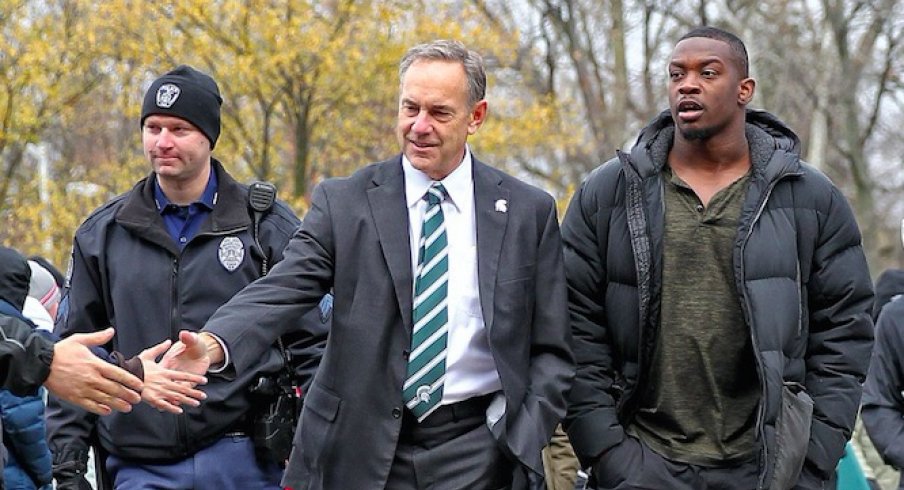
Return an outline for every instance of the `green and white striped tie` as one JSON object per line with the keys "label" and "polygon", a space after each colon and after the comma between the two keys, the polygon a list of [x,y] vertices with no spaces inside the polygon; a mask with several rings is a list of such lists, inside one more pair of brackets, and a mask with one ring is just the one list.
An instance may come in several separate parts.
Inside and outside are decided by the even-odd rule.
{"label": "green and white striped tie", "polygon": [[447,194],[443,185],[435,181],[424,196],[428,203],[424,218],[419,246],[419,251],[413,308],[413,321],[414,325],[406,379],[403,389],[404,400],[409,410],[422,422],[437,407],[442,399],[446,367],[446,357],[448,322],[447,296],[448,284],[448,246],[443,212],[440,204]]}

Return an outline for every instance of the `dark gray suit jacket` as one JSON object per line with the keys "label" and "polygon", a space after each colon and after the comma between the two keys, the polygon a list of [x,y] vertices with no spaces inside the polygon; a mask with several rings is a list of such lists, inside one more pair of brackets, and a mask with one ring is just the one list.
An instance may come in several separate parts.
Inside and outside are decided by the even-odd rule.
{"label": "dark gray suit jacket", "polygon": [[[410,346],[413,277],[411,267],[408,221],[401,156],[360,169],[348,178],[326,180],[315,189],[309,213],[271,273],[243,290],[209,320],[206,329],[224,339],[237,372],[249,368],[276,337],[297,323],[289,320],[316,306],[325,293],[334,290],[333,324],[319,370],[306,398],[284,484],[296,489],[384,489],[399,436],[403,410],[402,389]],[[573,374],[562,252],[555,203],[548,194],[473,159],[480,304],[505,398],[505,412],[491,429],[504,452],[517,461],[536,489],[542,484],[541,450],[565,412],[565,396]],[[505,210],[497,210],[497,200],[506,200]]]}

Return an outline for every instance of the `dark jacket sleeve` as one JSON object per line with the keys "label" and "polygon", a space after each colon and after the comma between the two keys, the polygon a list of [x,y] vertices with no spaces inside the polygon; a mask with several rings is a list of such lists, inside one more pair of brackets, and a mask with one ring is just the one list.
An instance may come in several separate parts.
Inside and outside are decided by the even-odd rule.
{"label": "dark jacket sleeve", "polygon": [[327,336],[331,325],[333,296],[329,293],[321,301],[319,307],[309,311],[299,319],[300,328],[288,334],[283,337],[290,360],[291,367],[295,374],[295,381],[300,389],[303,397],[311,385],[326,346]]}
{"label": "dark jacket sleeve", "polygon": [[18,398],[8,391],[0,391],[0,417],[2,417],[3,437],[3,442],[14,455],[17,463],[34,482],[39,485],[44,485],[51,482],[51,458],[45,437],[44,404],[40,394]]}
{"label": "dark jacket sleeve", "polygon": [[876,328],[876,340],[868,375],[864,388],[861,416],[868,435],[885,462],[899,469],[904,468],[904,391],[904,298],[899,297],[886,305],[879,315]]}
{"label": "dark jacket sleeve", "polygon": [[[288,354],[291,368],[295,374],[295,381],[300,388],[303,396],[307,391],[313,379],[325,348],[332,317],[332,295],[328,294],[321,301],[318,308],[312,309],[297,319],[298,328],[282,336],[282,340]],[[273,228],[272,232],[262,237],[262,244],[268,248],[273,265],[283,259],[283,251],[294,233],[302,223],[284,206],[278,203],[268,220]]]}
{"label": "dark jacket sleeve", "polygon": [[860,402],[863,382],[867,373],[873,342],[873,325],[870,313],[873,300],[872,285],[866,260],[862,249],[860,233],[849,205],[837,188],[832,188],[829,207],[820,218],[820,224],[809,282],[808,302],[810,318],[806,353],[804,358],[806,367],[805,387],[813,400],[813,417],[807,457],[808,466],[815,466],[825,479],[833,472],[851,435]]}
{"label": "dark jacket sleeve", "polygon": [[538,209],[539,236],[536,255],[537,259],[533,282],[534,290],[527,293],[533,295],[533,310],[529,316],[533,323],[531,331],[529,381],[522,414],[531,424],[522,421],[521,426],[525,432],[531,430],[538,431],[543,446],[549,443],[555,429],[567,411],[567,394],[573,381],[575,366],[571,335],[567,317],[567,281],[565,275],[561,234],[554,200],[549,198],[546,205]]}
{"label": "dark jacket sleeve", "polygon": [[7,316],[0,316],[0,388],[9,390],[16,395],[22,396],[35,394],[37,390],[46,379],[49,374],[53,355],[53,343],[36,332],[30,325],[19,319]]}
{"label": "dark jacket sleeve", "polygon": [[565,267],[568,286],[568,300],[574,352],[577,367],[574,381],[569,397],[568,411],[564,423],[575,451],[583,466],[588,467],[606,450],[622,441],[625,437],[623,428],[618,420],[616,409],[617,394],[614,385],[616,369],[605,312],[607,265],[601,250],[605,249],[600,242],[607,240],[609,220],[599,217],[600,209],[591,176],[574,195],[564,218],[562,228]]}
{"label": "dark jacket sleeve", "polygon": [[[242,373],[254,365],[266,349],[270,348],[277,338],[298,329],[297,319],[314,310],[332,286],[332,261],[330,252],[332,235],[328,213],[328,203],[322,183],[316,187],[313,193],[311,207],[301,227],[295,233],[283,251],[284,258],[276,263],[268,275],[248,285],[215,312],[204,328],[225,341],[235,373]],[[248,328],[247,318],[255,318],[255,328]],[[242,349],[229,348],[241,342]]]}

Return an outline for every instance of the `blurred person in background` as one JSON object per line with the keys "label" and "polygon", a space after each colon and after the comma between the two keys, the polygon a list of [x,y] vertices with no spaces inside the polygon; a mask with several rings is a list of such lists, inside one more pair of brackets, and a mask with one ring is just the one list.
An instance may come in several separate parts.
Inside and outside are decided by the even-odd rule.
{"label": "blurred person in background", "polygon": [[[44,388],[39,388],[36,393],[19,397],[6,390],[0,390],[0,415],[3,431],[3,445],[7,452],[7,459],[3,469],[3,480],[7,490],[21,490],[50,489],[52,480],[51,463],[51,454],[47,445],[44,417]],[[39,321],[47,332],[53,330],[50,312],[41,301],[44,297],[47,306],[55,312],[60,297],[59,290],[49,272],[35,262],[28,261],[30,276],[28,284],[23,282],[25,274],[16,274],[17,269],[22,271],[20,258],[7,254],[5,263],[0,263],[0,272],[12,276],[1,283],[10,286],[9,292],[0,293],[0,297],[13,299],[10,305],[17,307],[22,288],[27,287],[27,294],[19,316],[12,312],[15,317],[28,322],[36,329]],[[49,284],[44,283],[49,279]]]}
{"label": "blurred person in background", "polygon": [[37,327],[45,330],[52,331],[54,322],[58,312],[62,296],[60,287],[57,283],[53,274],[40,263],[32,259],[28,259],[28,264],[31,270],[31,277],[28,294],[23,310],[24,315],[30,319]]}
{"label": "blurred person in background", "polygon": [[[898,488],[904,490],[904,479],[899,475],[904,466],[904,270],[893,268],[882,272],[876,283],[876,300],[874,304],[873,313],[876,323],[876,339],[869,371],[864,388],[863,400],[860,415],[863,425],[876,451],[885,463],[897,470]],[[884,481],[893,477],[880,472],[881,468],[874,468],[875,473]],[[904,245],[904,221],[902,221],[901,232]]]}

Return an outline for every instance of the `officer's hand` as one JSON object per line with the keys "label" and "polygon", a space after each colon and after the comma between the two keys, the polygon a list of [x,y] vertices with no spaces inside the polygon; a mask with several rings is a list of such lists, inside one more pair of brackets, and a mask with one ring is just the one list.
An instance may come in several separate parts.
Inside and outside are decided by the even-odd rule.
{"label": "officer's hand", "polygon": [[169,339],[145,350],[138,356],[142,363],[144,374],[144,387],[141,393],[142,400],[160,410],[178,414],[184,412],[179,405],[187,404],[191,406],[199,406],[201,400],[206,399],[206,394],[202,391],[194,388],[199,384],[204,384],[208,381],[204,376],[190,372],[164,368],[162,359],[159,364],[156,359],[167,352],[172,343]]}

